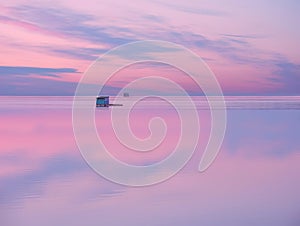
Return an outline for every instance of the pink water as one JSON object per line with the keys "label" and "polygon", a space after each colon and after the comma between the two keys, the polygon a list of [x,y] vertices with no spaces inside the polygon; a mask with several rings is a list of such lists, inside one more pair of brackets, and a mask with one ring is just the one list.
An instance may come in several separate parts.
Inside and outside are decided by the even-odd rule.
{"label": "pink water", "polygon": [[[1,97],[0,113],[0,225],[9,226],[28,225],[32,226],[73,225],[282,225],[300,225],[300,182],[299,178],[300,166],[300,122],[299,101],[292,97],[289,102],[284,99],[280,104],[272,98],[268,105],[264,102],[259,104],[254,100],[248,105],[243,99],[234,99],[241,104],[228,110],[228,118],[227,129],[220,153],[209,169],[202,173],[198,173],[198,165],[203,152],[210,129],[210,114],[206,108],[198,108],[201,126],[199,143],[191,160],[177,175],[160,184],[137,188],[124,186],[108,181],[94,172],[83,159],[74,139],[72,124],[72,99],[68,97],[31,98]],[[169,129],[164,143],[150,153],[137,153],[129,150],[118,143],[106,119],[110,113],[111,109],[95,111],[97,129],[107,146],[118,159],[132,164],[145,165],[161,160],[173,152],[174,142],[178,137],[178,117],[167,108],[161,107],[154,109],[139,107],[132,115],[132,128],[135,134],[142,138],[150,134],[146,124],[152,116],[158,115],[165,119]]]}

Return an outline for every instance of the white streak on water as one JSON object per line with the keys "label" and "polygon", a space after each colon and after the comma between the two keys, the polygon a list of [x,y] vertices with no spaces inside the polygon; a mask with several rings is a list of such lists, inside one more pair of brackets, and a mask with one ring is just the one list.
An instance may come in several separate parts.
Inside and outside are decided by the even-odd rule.
{"label": "white streak on water", "polygon": [[[228,110],[287,110],[291,109],[296,110],[300,110],[300,96],[225,96],[226,106]],[[0,99],[0,110],[7,109],[32,108],[43,109],[47,108],[54,109],[71,109],[73,102],[73,96],[2,96]],[[162,109],[171,109],[171,105],[164,101],[157,98],[149,98],[140,102],[136,105],[136,109],[153,109],[157,108]],[[206,110],[210,108],[204,96],[193,96],[192,98],[198,110]],[[138,98],[132,96],[121,98],[122,102],[114,103],[114,97],[110,97],[110,103],[115,104],[121,104],[124,106],[115,106],[122,109],[128,108],[129,99]],[[180,96],[167,97],[175,102],[176,102],[184,109],[189,109],[187,104],[182,99]],[[221,103],[219,97],[213,97],[213,101]],[[86,106],[85,98],[82,98],[82,107]]]}

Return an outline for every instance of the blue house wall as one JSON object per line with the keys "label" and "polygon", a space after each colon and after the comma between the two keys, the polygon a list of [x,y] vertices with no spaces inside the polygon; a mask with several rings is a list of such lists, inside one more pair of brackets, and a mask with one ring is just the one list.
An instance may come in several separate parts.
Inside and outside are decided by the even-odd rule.
{"label": "blue house wall", "polygon": [[102,107],[106,107],[109,106],[109,97],[107,96],[103,96],[105,97],[97,97],[96,102],[96,106]]}

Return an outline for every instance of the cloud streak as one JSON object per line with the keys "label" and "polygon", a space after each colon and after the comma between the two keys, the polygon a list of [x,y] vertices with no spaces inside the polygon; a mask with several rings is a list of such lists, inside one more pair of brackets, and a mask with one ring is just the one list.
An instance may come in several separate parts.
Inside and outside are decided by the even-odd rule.
{"label": "cloud streak", "polygon": [[50,68],[32,67],[12,66],[0,66],[0,76],[20,76],[39,75],[44,76],[57,78],[60,77],[59,74],[66,73],[78,73],[77,69],[71,68]]}
{"label": "cloud streak", "polygon": [[67,37],[76,38],[82,39],[97,43],[108,43],[116,45],[123,44],[132,41],[130,38],[114,36],[105,30],[105,26],[92,25],[88,23],[95,20],[94,16],[88,14],[78,13],[67,9],[47,8],[33,6],[24,5],[22,6],[12,8],[14,14],[26,21],[29,21],[30,23],[37,24],[42,28],[48,31],[56,32],[61,34]]}

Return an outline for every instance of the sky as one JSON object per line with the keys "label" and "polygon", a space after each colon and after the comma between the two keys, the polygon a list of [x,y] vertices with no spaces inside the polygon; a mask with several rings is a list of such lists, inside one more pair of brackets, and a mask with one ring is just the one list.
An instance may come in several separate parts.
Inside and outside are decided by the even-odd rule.
{"label": "sky", "polygon": [[[226,1],[216,0],[193,1],[167,0],[163,1],[159,0],[152,1],[140,0],[127,1],[71,0],[50,1],[24,0],[0,2],[0,95],[8,96],[37,95],[74,95],[78,83],[88,68],[99,56],[120,45],[143,40],[162,40],[182,45],[195,53],[204,60],[215,75],[225,95],[300,95],[300,53],[299,49],[300,31],[297,27],[300,20],[300,3],[296,0],[260,0],[246,1],[230,0]],[[176,77],[176,82],[181,85],[192,95],[202,95],[201,89],[195,89],[194,85],[182,72],[168,66],[163,67],[157,63],[150,64],[136,63],[117,73],[106,86],[107,94],[113,94],[134,79],[152,75],[168,78]],[[160,89],[154,84],[149,84],[148,90]]]}

